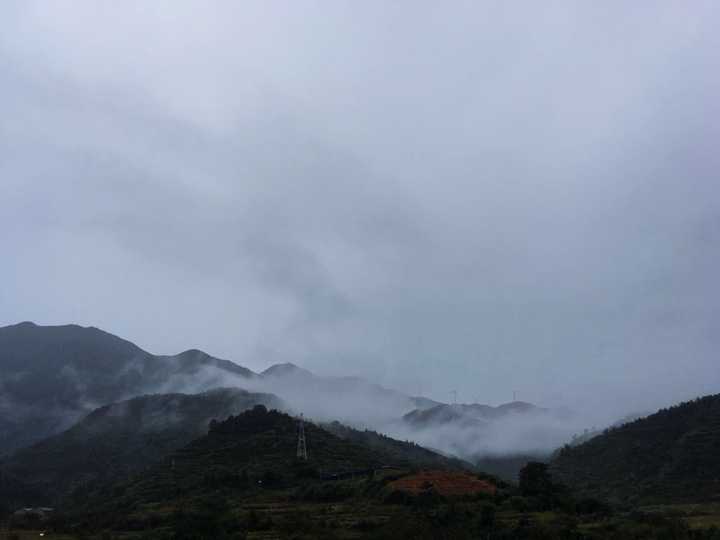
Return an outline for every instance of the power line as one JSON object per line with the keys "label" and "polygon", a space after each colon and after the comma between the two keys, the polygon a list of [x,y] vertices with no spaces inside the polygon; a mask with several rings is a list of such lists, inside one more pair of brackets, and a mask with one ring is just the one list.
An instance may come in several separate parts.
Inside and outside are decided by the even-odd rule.
{"label": "power line", "polygon": [[305,431],[303,415],[301,414],[298,420],[298,432],[297,455],[297,459],[307,460],[308,458],[307,452]]}

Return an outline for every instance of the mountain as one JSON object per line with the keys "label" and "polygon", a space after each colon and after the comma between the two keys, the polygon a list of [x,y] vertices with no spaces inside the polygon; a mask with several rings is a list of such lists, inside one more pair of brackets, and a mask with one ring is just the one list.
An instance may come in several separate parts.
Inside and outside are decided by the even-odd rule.
{"label": "mountain", "polygon": [[275,364],[260,373],[261,377],[270,379],[277,378],[292,378],[311,379],[315,377],[310,371],[291,363],[281,363],[279,364]]}
{"label": "mountain", "polygon": [[720,500],[720,393],[690,401],[608,430],[582,444],[564,447],[551,462],[552,475],[580,493],[613,501],[642,503]]}
{"label": "mountain", "polygon": [[[75,325],[42,327],[28,322],[0,329],[0,457],[65,430],[95,408],[145,394],[196,393],[223,386],[236,386],[251,391],[281,396],[288,409],[304,413],[306,417],[319,422],[339,421],[354,428],[379,431],[399,439],[409,439],[451,455],[474,461],[479,454],[505,454],[507,447],[519,446],[522,453],[534,452],[533,446],[539,438],[534,420],[517,427],[520,419],[534,419],[543,410],[521,401],[494,407],[483,405],[449,405],[399,392],[354,376],[320,376],[291,363],[275,364],[259,374],[229,361],[216,358],[196,349],[170,356],[151,354],[128,341],[93,327],[86,328]],[[503,448],[487,448],[491,441],[505,441]],[[553,435],[550,447],[556,448],[564,438]],[[509,435],[498,428],[512,425]]]}
{"label": "mountain", "polygon": [[231,361],[215,358],[202,351],[195,349],[191,349],[174,356],[159,356],[159,358],[174,366],[175,370],[175,374],[195,375],[203,368],[212,368],[217,369],[248,379],[252,379],[258,376],[252,370],[238,365]]}
{"label": "mountain", "polygon": [[93,409],[106,404],[145,394],[181,392],[197,393],[216,387],[233,385],[250,390],[281,395],[291,407],[321,421],[340,420],[358,426],[379,427],[409,411],[439,405],[434,401],[420,397],[413,397],[369,382],[359,377],[322,377],[289,363],[273,365],[259,375],[230,361],[216,358],[194,348],[176,355],[153,355],[130,342],[97,328],[73,325],[55,326],[40,326],[30,322],[0,328],[0,456],[66,429]]}
{"label": "mountain", "polygon": [[248,381],[255,377],[251,371],[226,360],[218,359],[197,350],[190,350],[174,356],[158,356],[150,354],[130,342],[96,328],[73,325],[57,326],[40,326],[27,322],[0,328],[0,455],[32,443],[67,428],[96,407],[142,394],[187,391],[199,392],[214,387],[227,385],[228,381]]}
{"label": "mountain", "polygon": [[78,488],[94,484],[101,485],[123,478],[152,464],[196,438],[206,434],[209,422],[214,419],[224,419],[259,404],[276,408],[282,407],[283,403],[274,395],[253,393],[237,389],[224,388],[193,395],[179,393],[141,396],[98,408],[68,430],[18,451],[0,463],[0,497],[8,501],[14,499],[14,506],[56,504],[57,500]]}
{"label": "mountain", "polygon": [[494,407],[482,404],[440,404],[424,409],[416,409],[404,415],[403,420],[408,424],[416,428],[424,428],[452,424],[456,424],[466,427],[472,426],[481,427],[489,421],[501,420],[512,415],[532,415],[546,413],[547,410],[525,402],[516,401]]}
{"label": "mountain", "polygon": [[275,364],[263,371],[254,383],[253,388],[279,395],[294,409],[317,421],[328,422],[338,420],[345,424],[364,428],[383,429],[409,411],[439,405],[439,403],[427,398],[411,396],[370,382],[360,377],[350,376],[320,376],[291,363]]}
{"label": "mountain", "polygon": [[601,429],[594,427],[591,429],[585,428],[582,433],[573,434],[571,441],[567,444],[571,446],[576,446],[582,444],[603,433],[607,428],[616,428],[623,425],[648,416],[652,414],[652,412],[644,412],[632,413],[624,416],[603,429]]}
{"label": "mountain", "polygon": [[[42,525],[50,536],[182,539],[284,538],[305,539],[397,538],[470,540],[480,538],[530,539],[580,538],[591,540],[638,538],[671,538],[679,540],[709,540],[717,538],[717,505],[694,505],[686,510],[677,506],[618,510],[597,500],[579,497],[551,480],[544,465],[536,462],[525,468],[518,488],[479,473],[443,467],[441,461],[431,470],[415,471],[414,450],[404,457],[389,450],[402,451],[403,442],[382,442],[339,426],[329,426],[342,436],[310,423],[305,424],[309,460],[296,459],[297,419],[259,406],[221,422],[212,422],[206,436],[200,437],[140,474],[101,489],[86,489]],[[9,536],[26,537],[38,524],[15,514],[5,521]]]}
{"label": "mountain", "polygon": [[519,472],[529,461],[546,461],[557,446],[569,438],[571,431],[557,413],[526,402],[514,401],[494,407],[486,404],[442,404],[422,410],[416,409],[404,415],[402,419],[406,437],[414,440],[426,447],[440,450],[459,457],[472,463],[479,469],[510,482],[517,482]]}
{"label": "mountain", "polygon": [[81,504],[85,512],[115,515],[127,508],[137,509],[140,504],[152,507],[160,502],[164,506],[211,497],[230,497],[245,494],[257,495],[258,490],[282,490],[283,499],[289,495],[287,490],[306,489],[314,485],[323,485],[335,479],[353,476],[368,477],[373,471],[388,467],[403,468],[428,466],[457,470],[471,467],[459,461],[447,459],[409,443],[394,441],[379,442],[376,436],[355,432],[351,429],[335,426],[341,437],[311,422],[305,422],[304,429],[307,443],[308,461],[296,458],[298,435],[298,420],[288,415],[259,405],[252,409],[219,422],[211,422],[208,433],[173,453],[150,470],[108,490],[90,494],[88,501]]}

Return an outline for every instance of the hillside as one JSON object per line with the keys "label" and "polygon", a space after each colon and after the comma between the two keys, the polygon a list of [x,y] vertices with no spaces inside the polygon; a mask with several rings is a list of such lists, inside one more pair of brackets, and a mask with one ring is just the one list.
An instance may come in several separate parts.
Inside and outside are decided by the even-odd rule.
{"label": "hillside", "polygon": [[237,494],[249,490],[295,488],[333,478],[351,475],[368,476],[372,470],[387,466],[410,467],[425,465],[456,469],[461,468],[462,463],[434,455],[428,451],[419,452],[413,444],[396,441],[391,450],[375,445],[366,445],[348,431],[343,439],[312,423],[305,422],[308,456],[308,461],[297,460],[296,456],[298,421],[287,414],[257,406],[248,411],[220,422],[212,422],[208,433],[173,453],[147,473],[137,477],[122,487],[122,496],[112,501],[112,508],[122,507],[128,502],[148,504],[201,497],[219,488]]}
{"label": "hillside", "polygon": [[[441,538],[461,540],[480,538],[532,539],[581,538],[589,540],[655,538],[675,538],[679,540],[715,540],[717,509],[709,506],[694,506],[691,514],[675,507],[617,511],[600,501],[579,496],[552,481],[544,464],[532,463],[523,470],[517,489],[480,473],[438,467],[416,471],[400,458],[350,441],[359,434],[350,432],[344,440],[313,424],[306,424],[309,458],[306,462],[294,457],[298,423],[293,417],[260,406],[221,422],[213,422],[207,435],[195,440],[145,472],[103,490],[85,492],[48,524],[50,532],[75,537],[102,538],[107,537],[177,539],[282,539]],[[13,519],[13,525],[22,526],[22,521]]]}
{"label": "hillside", "polygon": [[578,446],[563,448],[551,463],[552,475],[580,493],[616,501],[642,502],[646,503],[720,500],[720,394],[701,398],[675,406],[607,431]]}
{"label": "hillside", "polygon": [[388,461],[395,464],[403,463],[421,467],[431,468],[435,467],[465,469],[472,468],[471,464],[462,460],[445,456],[414,443],[395,439],[371,430],[357,430],[344,425],[338,422],[333,422],[320,426],[328,431],[341,438],[383,453],[387,456]]}
{"label": "hillside", "polygon": [[217,389],[196,395],[178,394],[147,395],[105,406],[94,411],[68,430],[20,450],[0,463],[0,498],[13,502],[15,507],[55,504],[58,499],[73,492],[76,488],[107,484],[125,477],[152,464],[196,438],[206,434],[209,422],[214,419],[224,419],[259,404],[281,408],[282,402],[273,395],[252,393],[237,389]]}
{"label": "hillside", "polygon": [[478,470],[491,474],[507,482],[517,483],[520,471],[524,467],[530,462],[547,462],[549,458],[549,454],[544,453],[528,454],[513,454],[509,453],[504,455],[484,455],[480,454],[469,459]]}
{"label": "hillside", "polygon": [[25,446],[67,428],[96,407],[142,394],[187,391],[197,392],[224,385],[231,381],[247,381],[255,376],[251,371],[225,360],[218,359],[194,349],[174,356],[158,356],[150,354],[128,341],[93,327],[86,328],[75,325],[57,326],[40,326],[27,322],[0,328],[0,446],[0,455]]}

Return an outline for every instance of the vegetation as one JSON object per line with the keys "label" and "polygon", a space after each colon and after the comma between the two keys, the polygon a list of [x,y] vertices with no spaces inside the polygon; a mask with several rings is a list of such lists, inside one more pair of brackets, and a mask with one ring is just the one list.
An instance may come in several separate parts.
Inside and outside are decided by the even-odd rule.
{"label": "vegetation", "polygon": [[391,444],[392,453],[369,447],[337,436],[311,423],[307,423],[305,428],[310,460],[304,461],[295,459],[297,439],[297,421],[288,415],[259,405],[250,410],[222,421],[212,421],[206,436],[197,439],[168,457],[160,464],[131,481],[115,485],[109,490],[102,490],[102,496],[98,497],[93,492],[90,500],[110,498],[118,505],[165,502],[203,496],[217,491],[250,492],[291,488],[329,480],[335,480],[347,477],[369,477],[385,466],[413,467],[429,463],[442,463],[446,466],[456,467],[457,463],[439,456],[427,461],[418,458],[414,446],[408,443]]}
{"label": "vegetation", "polygon": [[393,463],[400,464],[411,464],[417,466],[463,469],[472,468],[472,465],[459,459],[448,458],[412,442],[400,441],[371,430],[357,430],[344,425],[336,421],[321,426],[326,430],[341,438],[381,452]]}
{"label": "vegetation", "polygon": [[[96,540],[295,539],[584,539],[720,540],[720,395],[704,397],[612,429],[557,452],[549,466],[527,455],[502,464],[518,482],[506,483],[462,461],[367,430],[355,430],[335,422],[325,425],[305,424],[309,460],[296,459],[297,419],[257,403],[276,407],[277,397],[221,388],[199,395],[170,394],[144,396],[98,409],[73,428],[17,452],[0,463],[0,540],[36,538],[42,533],[51,538]],[[115,392],[140,383],[128,357],[140,358],[150,382],[169,376],[164,369],[171,365],[173,373],[193,374],[202,365],[219,361],[194,350],[172,358],[148,357],[133,345],[96,330],[65,327],[36,335],[35,325],[18,325],[0,333],[4,374],[15,373],[10,383],[0,375],[0,389],[12,400],[34,400],[37,392],[50,392],[62,410],[72,410],[84,394],[68,383],[73,371],[53,374],[52,361],[41,365],[49,372],[37,375],[37,386],[15,384],[24,362],[35,353],[47,360],[43,347],[58,351],[63,364],[99,375],[100,384],[118,382]],[[14,512],[25,503],[36,505],[52,502],[56,512]],[[6,430],[9,416],[0,416],[0,437],[35,417],[30,416]],[[112,371],[105,363],[125,362],[121,375]],[[464,414],[490,415],[481,405]],[[430,415],[443,415],[456,409],[439,407]]]}
{"label": "vegetation", "polygon": [[[42,526],[64,538],[121,539],[313,539],[480,539],[633,539],[720,540],[720,506],[615,508],[600,500],[576,494],[553,478],[546,463],[532,462],[522,469],[517,487],[472,471],[458,471],[451,460],[431,471],[420,471],[411,458],[420,455],[409,445],[407,455],[400,451],[404,446],[387,440],[388,452],[349,439],[364,440],[364,433],[347,432],[344,439],[308,422],[306,426],[310,460],[295,460],[296,421],[287,415],[260,406],[212,425],[207,435],[196,440],[139,476],[106,488],[89,490]],[[38,523],[25,524],[12,517],[8,524],[21,535],[24,526],[37,532]],[[451,490],[436,489],[435,481],[448,481]]]}
{"label": "vegetation", "polygon": [[209,422],[216,418],[222,419],[258,404],[279,405],[281,400],[269,394],[252,393],[237,389],[217,389],[200,394],[167,394],[144,396],[102,407],[94,411],[71,429],[17,452],[0,464],[0,499],[15,507],[59,504],[61,499],[76,491],[83,491],[118,481],[159,461],[167,455],[207,432]]}
{"label": "vegetation", "polygon": [[612,428],[580,445],[563,447],[552,462],[553,475],[582,495],[605,499],[616,503],[636,505],[657,503],[704,502],[720,499],[720,399],[720,394],[701,398],[666,409],[649,416]]}
{"label": "vegetation", "polygon": [[[89,511],[60,515],[44,525],[58,538],[161,540],[238,539],[413,539],[565,539],[580,540],[631,539],[720,540],[720,507],[654,507],[629,511],[611,508],[599,501],[577,498],[551,478],[546,465],[535,463],[523,470],[521,483],[516,487],[500,483],[493,494],[445,497],[429,489],[415,495],[391,490],[397,474],[402,477],[413,471],[396,471],[392,474],[360,477],[338,481],[299,478],[289,483],[260,488],[251,482],[232,486],[205,486],[165,501],[152,497],[139,504],[121,498],[104,505],[102,514]],[[14,522],[16,534],[23,534]]]}

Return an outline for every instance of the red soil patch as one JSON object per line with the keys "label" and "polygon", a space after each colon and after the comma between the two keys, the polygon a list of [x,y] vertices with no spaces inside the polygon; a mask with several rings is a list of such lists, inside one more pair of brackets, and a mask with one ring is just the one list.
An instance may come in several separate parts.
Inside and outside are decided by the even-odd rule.
{"label": "red soil patch", "polygon": [[407,492],[416,495],[431,489],[444,496],[454,496],[469,495],[481,493],[495,494],[497,486],[487,481],[481,480],[468,473],[447,471],[423,471],[416,474],[404,477],[389,483],[391,489]]}

